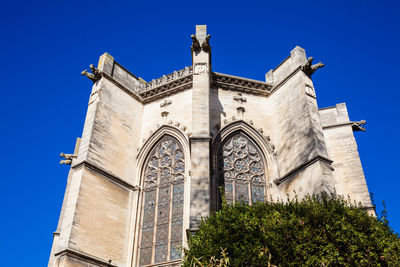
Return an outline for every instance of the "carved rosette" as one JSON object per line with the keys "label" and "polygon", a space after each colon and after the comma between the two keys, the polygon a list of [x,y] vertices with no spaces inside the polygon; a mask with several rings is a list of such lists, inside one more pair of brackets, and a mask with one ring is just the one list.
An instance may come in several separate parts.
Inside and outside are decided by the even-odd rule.
{"label": "carved rosette", "polygon": [[265,189],[265,170],[262,155],[260,151],[254,143],[245,135],[241,133],[238,133],[224,142],[220,156],[220,162],[219,171],[222,182],[223,180],[225,191],[225,196],[228,203],[231,203],[235,201],[244,201],[248,203],[253,203],[259,201],[264,201]]}

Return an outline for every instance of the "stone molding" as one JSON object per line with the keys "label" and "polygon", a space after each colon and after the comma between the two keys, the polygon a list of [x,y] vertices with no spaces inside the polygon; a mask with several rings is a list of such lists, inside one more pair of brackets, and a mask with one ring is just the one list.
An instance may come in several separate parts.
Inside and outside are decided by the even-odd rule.
{"label": "stone molding", "polygon": [[85,262],[89,264],[95,264],[102,267],[117,267],[117,265],[113,264],[112,264],[111,260],[108,261],[100,258],[81,251],[76,250],[71,248],[68,248],[61,251],[54,253],[55,257],[60,257],[65,256],[74,258]]}
{"label": "stone molding", "polygon": [[121,178],[116,176],[105,170],[100,167],[96,166],[96,165],[85,160],[85,161],[80,162],[70,168],[74,169],[73,170],[79,169],[81,167],[85,167],[90,170],[102,175],[104,177],[123,186],[128,189],[134,191],[140,190],[140,188],[129,183],[125,181]]}
{"label": "stone molding", "polygon": [[317,155],[317,156],[308,161],[301,164],[290,171],[286,174],[279,178],[274,180],[275,185],[279,185],[286,181],[290,179],[295,175],[307,168],[309,166],[313,164],[318,161],[320,161],[330,166],[333,162],[333,161],[327,158],[320,155]]}
{"label": "stone molding", "polygon": [[[134,91],[133,91],[120,83],[105,72],[101,72],[102,77],[106,78],[131,96],[141,103],[148,103],[176,93],[182,91],[193,88],[193,66],[186,67],[186,68],[164,76],[147,83],[143,83],[141,87]],[[284,84],[298,72],[301,71],[301,66],[299,66],[278,84],[274,85],[261,81],[215,72],[212,72],[211,81],[214,88],[220,88],[224,90],[228,90],[257,95],[269,96],[271,94]]]}
{"label": "stone molding", "polygon": [[224,90],[229,90],[260,95],[268,96],[272,89],[272,85],[265,82],[244,78],[215,72],[214,72],[212,74],[212,82],[215,86],[220,88]]}
{"label": "stone molding", "polygon": [[[184,148],[185,152],[188,151],[189,145],[187,134],[186,132],[186,127],[184,127],[185,130],[181,129],[180,130],[177,126],[173,126],[172,124],[164,124],[160,126],[155,131],[150,133],[150,136],[146,139],[143,140],[143,144],[138,149],[138,153],[136,157],[138,159],[142,159],[142,160],[144,164],[144,159],[146,155],[150,152],[151,149],[156,143],[159,140],[165,135],[169,135],[177,139],[181,144]],[[138,166],[142,166],[139,163],[138,161],[138,165]]]}
{"label": "stone molding", "polygon": [[322,129],[326,129],[339,127],[346,126],[352,126],[353,124],[353,122],[346,122],[342,123],[337,123],[328,125],[324,125],[323,124]]}

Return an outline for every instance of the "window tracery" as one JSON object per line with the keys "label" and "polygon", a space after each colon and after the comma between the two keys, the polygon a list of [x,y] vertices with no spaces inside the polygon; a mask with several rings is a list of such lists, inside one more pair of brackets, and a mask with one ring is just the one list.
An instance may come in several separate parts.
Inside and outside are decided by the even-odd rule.
{"label": "window tracery", "polygon": [[249,203],[254,203],[259,201],[263,202],[265,197],[265,171],[262,153],[254,143],[244,134],[239,132],[228,138],[223,144],[220,152],[219,177],[224,184],[225,196],[228,203],[232,203],[236,201],[243,201]]}
{"label": "window tracery", "polygon": [[183,218],[184,182],[185,168],[184,155],[182,147],[176,139],[169,136],[164,136],[156,145],[149,154],[144,170],[144,180],[142,204],[142,219],[140,227],[139,266],[143,266],[163,262],[180,259],[182,257],[177,250],[182,243]]}

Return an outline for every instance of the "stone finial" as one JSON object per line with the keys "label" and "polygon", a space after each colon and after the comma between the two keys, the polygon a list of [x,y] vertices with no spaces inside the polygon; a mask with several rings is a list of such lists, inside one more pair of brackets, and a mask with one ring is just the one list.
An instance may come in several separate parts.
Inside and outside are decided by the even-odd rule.
{"label": "stone finial", "polygon": [[101,74],[99,70],[96,68],[95,68],[93,64],[89,64],[91,65],[89,66],[92,73],[88,72],[87,69],[81,72],[81,75],[85,76],[91,80],[95,83],[97,81],[101,78]]}
{"label": "stone finial", "polygon": [[78,156],[75,154],[65,154],[62,152],[61,151],[60,156],[64,158],[66,160],[62,160],[61,159],[60,164],[71,165],[73,158],[75,158]]}
{"label": "stone finial", "polygon": [[311,76],[316,70],[325,66],[324,64],[320,62],[316,64],[312,65],[313,59],[313,57],[309,57],[307,60],[307,62],[302,66],[302,70],[308,75]]}
{"label": "stone finial", "polygon": [[353,121],[352,124],[352,130],[355,131],[361,131],[365,132],[367,130],[363,127],[362,126],[366,124],[366,120],[362,120],[360,121]]}

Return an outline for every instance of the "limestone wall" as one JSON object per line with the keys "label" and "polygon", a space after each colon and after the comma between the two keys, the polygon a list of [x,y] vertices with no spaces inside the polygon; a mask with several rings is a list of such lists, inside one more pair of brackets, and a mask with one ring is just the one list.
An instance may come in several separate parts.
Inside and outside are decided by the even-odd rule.
{"label": "limestone wall", "polygon": [[332,165],[334,169],[335,187],[338,194],[351,197],[351,199],[362,203],[363,206],[367,207],[371,207],[370,197],[357,148],[357,144],[353,134],[352,125],[350,121],[345,103],[341,103],[333,107],[321,109],[320,112],[323,124],[325,137],[329,155],[333,161]]}

